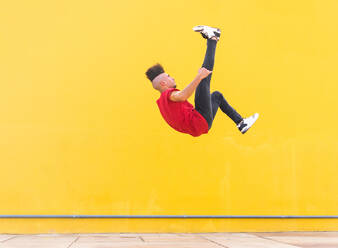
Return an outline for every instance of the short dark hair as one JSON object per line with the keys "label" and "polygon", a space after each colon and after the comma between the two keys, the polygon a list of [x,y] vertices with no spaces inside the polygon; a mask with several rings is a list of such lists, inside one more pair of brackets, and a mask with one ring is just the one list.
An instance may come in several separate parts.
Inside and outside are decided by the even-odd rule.
{"label": "short dark hair", "polygon": [[152,81],[153,81],[154,77],[155,79],[159,74],[164,73],[164,69],[158,62],[157,64],[151,67],[146,71],[146,75],[149,80]]}

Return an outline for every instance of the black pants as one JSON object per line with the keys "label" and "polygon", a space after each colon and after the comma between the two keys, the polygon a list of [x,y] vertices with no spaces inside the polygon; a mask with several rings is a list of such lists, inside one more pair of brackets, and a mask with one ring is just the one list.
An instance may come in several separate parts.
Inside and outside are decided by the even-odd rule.
{"label": "black pants", "polygon": [[[212,73],[205,78],[201,81],[196,90],[195,95],[195,108],[206,120],[210,129],[218,109],[220,107],[223,112],[227,115],[237,124],[241,122],[243,118],[236,112],[236,110],[231,107],[225,99],[223,95],[219,91],[215,91],[210,95],[210,82]],[[208,39],[207,42],[207,48],[204,60],[202,67],[212,71],[214,66],[215,53],[217,41]]]}

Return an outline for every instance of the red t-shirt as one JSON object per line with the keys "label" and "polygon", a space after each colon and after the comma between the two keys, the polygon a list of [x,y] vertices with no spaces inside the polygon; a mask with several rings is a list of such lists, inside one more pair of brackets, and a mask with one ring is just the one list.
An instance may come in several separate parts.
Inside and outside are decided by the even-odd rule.
{"label": "red t-shirt", "polygon": [[208,132],[208,123],[200,113],[196,110],[195,110],[194,106],[187,101],[179,102],[175,102],[170,100],[170,96],[173,91],[178,91],[178,89],[172,88],[162,92],[160,98],[156,102],[162,115],[165,120],[171,127],[180,132],[189,134],[195,137]]}

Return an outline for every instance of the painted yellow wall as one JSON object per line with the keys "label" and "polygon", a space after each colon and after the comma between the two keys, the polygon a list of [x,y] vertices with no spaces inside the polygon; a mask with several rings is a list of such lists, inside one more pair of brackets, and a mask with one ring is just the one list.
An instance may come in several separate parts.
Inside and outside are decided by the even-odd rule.
{"label": "painted yellow wall", "polygon": [[[333,0],[299,0],[188,1],[176,0],[163,2],[154,0],[98,1],[63,0],[57,1],[32,0],[28,1],[2,1],[0,11],[0,193],[1,197],[0,214],[34,214],[209,215],[338,215],[338,120],[337,116],[338,64],[338,2]],[[157,62],[161,63],[182,89],[193,79],[202,63],[206,42],[200,35],[192,31],[192,27],[201,24],[220,27],[223,33],[217,48],[215,67],[211,84],[213,90],[220,90],[229,102],[245,117],[257,111],[261,116],[256,125],[245,135],[241,135],[229,118],[219,111],[210,134],[196,138],[174,131],[163,120],[155,102],[159,96],[145,76],[146,69]],[[152,220],[84,220],[0,219],[0,233],[83,232],[192,232],[304,230],[338,230],[338,220],[228,220],[224,219]]]}

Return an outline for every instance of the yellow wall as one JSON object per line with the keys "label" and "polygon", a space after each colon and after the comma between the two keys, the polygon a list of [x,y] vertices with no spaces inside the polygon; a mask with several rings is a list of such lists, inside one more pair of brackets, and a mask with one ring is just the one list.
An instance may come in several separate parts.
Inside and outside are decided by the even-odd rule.
{"label": "yellow wall", "polygon": [[[338,3],[334,0],[294,0],[192,1],[173,0],[164,2],[155,0],[97,1],[64,0],[60,1],[31,0],[27,1],[2,1],[0,11],[0,161],[1,170],[0,191],[1,198],[0,214],[31,214],[204,215],[338,215],[338,138],[337,119]],[[163,120],[155,102],[159,95],[151,86],[144,74],[147,68],[157,62],[161,63],[182,89],[193,79],[202,63],[206,43],[199,34],[193,32],[191,27],[202,24],[220,27],[223,32],[217,50],[211,89],[221,91],[230,103],[245,117],[259,111],[261,116],[256,125],[246,135],[241,135],[229,118],[219,111],[210,134],[196,138],[174,131]],[[82,220],[0,219],[0,232],[30,233],[43,232],[190,232],[304,230],[338,230],[338,220],[321,219],[317,220],[229,220],[225,219],[151,220]]]}

